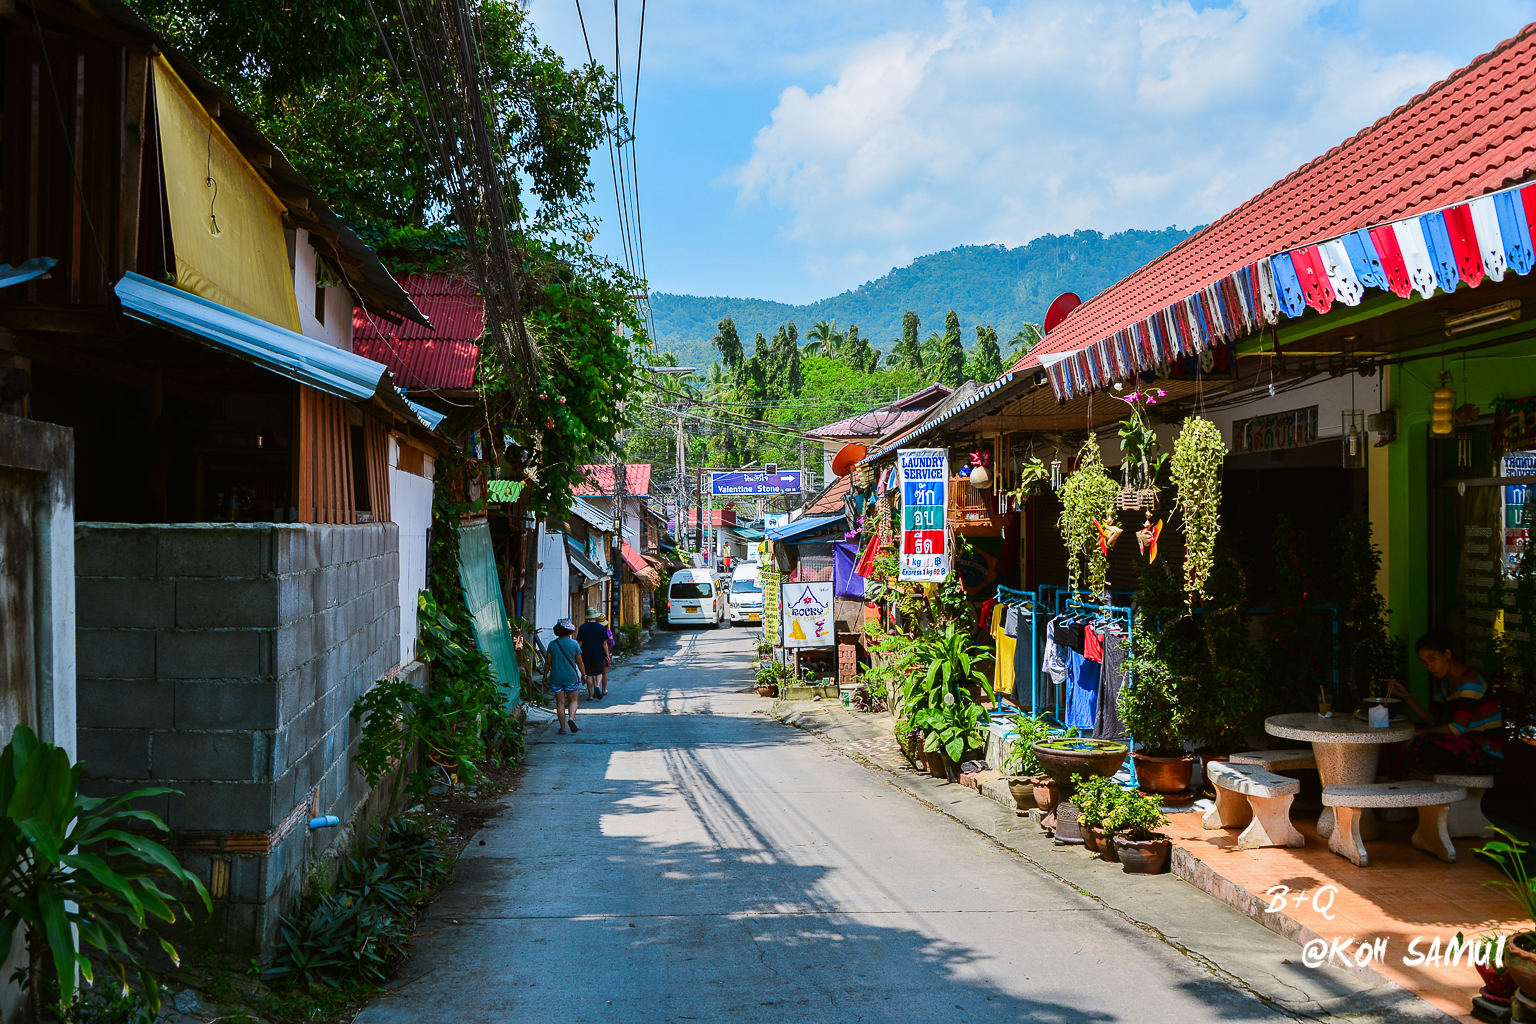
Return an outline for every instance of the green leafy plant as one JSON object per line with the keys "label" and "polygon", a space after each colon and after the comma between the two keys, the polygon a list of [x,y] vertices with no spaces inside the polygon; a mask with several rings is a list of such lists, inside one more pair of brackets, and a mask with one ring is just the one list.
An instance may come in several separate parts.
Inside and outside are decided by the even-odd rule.
{"label": "green leafy plant", "polygon": [[987,720],[985,709],[973,699],[972,686],[978,686],[989,699],[992,695],[990,685],[976,664],[980,651],[971,641],[968,631],[951,622],[941,630],[912,639],[900,664],[905,673],[902,694],[902,710],[924,734],[925,749],[934,752],[942,750],[958,761],[964,751],[981,745],[979,730]]}
{"label": "green leafy plant", "polygon": [[1037,491],[1042,484],[1049,480],[1050,474],[1048,467],[1036,456],[1026,460],[1020,467],[1018,473],[1018,483],[1015,489],[1007,493],[1021,504],[1026,503]]}
{"label": "green leafy plant", "polygon": [[756,686],[772,686],[783,685],[788,682],[792,674],[792,670],[785,663],[774,661],[760,664],[756,672]]}
{"label": "green leafy plant", "polygon": [[1118,709],[1121,719],[1143,753],[1156,756],[1175,756],[1183,751],[1179,733],[1179,698],[1177,682],[1167,663],[1158,654],[1158,637],[1145,619],[1137,619],[1133,627],[1132,654],[1125,666],[1134,682],[1120,690]]}
{"label": "green leafy plant", "polygon": [[912,721],[924,733],[924,749],[935,753],[942,752],[955,762],[963,761],[965,752],[984,747],[985,737],[983,727],[987,721],[986,711],[978,704],[968,701],[955,701],[921,709],[913,713]]}
{"label": "green leafy plant", "polygon": [[1190,416],[1184,423],[1175,441],[1171,467],[1171,476],[1176,489],[1177,501],[1183,520],[1186,551],[1184,566],[1185,589],[1203,596],[1207,580],[1213,567],[1215,544],[1220,525],[1221,471],[1227,451],[1220,430],[1204,417]]}
{"label": "green leafy plant", "polygon": [[[1494,862],[1505,875],[1507,880],[1487,882],[1483,884],[1500,889],[1513,898],[1521,907],[1524,914],[1536,929],[1536,878],[1530,874],[1526,859],[1530,854],[1531,845],[1500,828],[1494,826],[1493,831],[1503,838],[1484,843],[1480,851]],[[1536,931],[1527,931],[1515,936],[1514,941],[1527,951],[1536,953]]]}
{"label": "green leafy plant", "polygon": [[1121,423],[1119,434],[1122,453],[1122,474],[1125,487],[1136,490],[1155,489],[1157,477],[1168,458],[1167,454],[1159,454],[1160,442],[1148,419],[1147,407],[1157,404],[1157,399],[1167,395],[1162,389],[1150,389],[1143,392],[1134,392],[1127,396],[1117,396],[1129,406],[1130,416]]}
{"label": "green leafy plant", "polygon": [[1072,802],[1079,810],[1079,823],[1088,826],[1103,827],[1106,821],[1131,794],[1110,777],[1096,776],[1085,777],[1075,773],[1071,779],[1074,787]]}
{"label": "green leafy plant", "polygon": [[621,641],[621,647],[626,650],[636,650],[640,645],[642,629],[639,624],[628,624],[620,627]]}
{"label": "green leafy plant", "polygon": [[1102,541],[1101,530],[1116,525],[1116,503],[1119,487],[1108,475],[1103,464],[1097,439],[1090,435],[1079,453],[1079,467],[1065,479],[1060,492],[1062,511],[1059,525],[1068,554],[1068,581],[1074,591],[1081,590],[1085,568],[1087,590],[1091,596],[1107,593],[1108,556]]}
{"label": "green leafy plant", "polygon": [[1044,720],[1023,715],[1016,715],[1013,720],[1013,728],[1016,734],[1010,745],[1005,767],[1010,774],[1028,777],[1042,774],[1042,768],[1034,748],[1034,743],[1050,738],[1050,728]]}
{"label": "green leafy plant", "polygon": [[336,989],[353,982],[377,985],[387,981],[410,935],[415,909],[449,878],[449,864],[426,829],[406,819],[393,819],[372,834],[359,851],[341,862],[334,891],[308,898],[298,912],[282,920],[272,966],[261,973],[263,980],[282,984]]}
{"label": "green leafy plant", "polygon": [[1107,830],[1124,833],[1128,839],[1142,841],[1161,837],[1159,830],[1169,823],[1169,819],[1161,811],[1161,797],[1127,792],[1121,801],[1107,813],[1101,826]]}
{"label": "green leafy plant", "polygon": [[82,946],[101,951],[121,993],[127,993],[127,970],[133,967],[149,1005],[158,1012],[159,990],[155,974],[141,963],[124,930],[151,938],[175,964],[180,961],[173,945],[148,928],[151,919],[169,924],[187,915],[182,898],[165,893],[158,884],[165,879],[182,886],[211,913],[213,905],[200,879],[186,871],[163,845],[128,828],[168,831],[156,814],[130,806],[133,801],[178,791],[151,787],[104,800],[79,794],[80,764],[72,764],[64,748],[41,742],[29,727],[19,724],[0,756],[0,889],[5,899],[0,918],[0,960],[8,959],[19,928],[27,949],[27,961],[11,979],[26,987],[34,1020],[43,1020],[45,994],[56,991],[61,1013],[75,1001],[77,976],[94,982],[94,966]]}

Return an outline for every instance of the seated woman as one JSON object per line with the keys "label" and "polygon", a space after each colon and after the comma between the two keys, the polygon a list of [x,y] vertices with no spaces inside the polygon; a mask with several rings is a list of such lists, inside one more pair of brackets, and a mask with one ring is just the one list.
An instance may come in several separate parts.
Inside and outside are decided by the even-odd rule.
{"label": "seated woman", "polygon": [[1429,709],[1422,707],[1403,683],[1395,679],[1390,685],[1391,694],[1401,699],[1413,716],[1429,724],[1416,728],[1415,738],[1404,747],[1389,748],[1383,752],[1386,767],[1397,775],[1415,771],[1426,775],[1438,772],[1496,773],[1502,765],[1504,734],[1499,704],[1478,672],[1461,663],[1452,653],[1453,637],[1447,629],[1437,627],[1419,639],[1415,647],[1418,656],[1431,678]]}

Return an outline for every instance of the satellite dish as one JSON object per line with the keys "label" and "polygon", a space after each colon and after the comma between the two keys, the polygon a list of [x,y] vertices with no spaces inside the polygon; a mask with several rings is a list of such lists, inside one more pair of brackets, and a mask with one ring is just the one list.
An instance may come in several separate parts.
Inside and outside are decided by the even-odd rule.
{"label": "satellite dish", "polygon": [[836,477],[846,477],[856,465],[866,457],[868,453],[867,446],[856,443],[851,443],[841,447],[832,460],[832,471]]}
{"label": "satellite dish", "polygon": [[1045,316],[1043,324],[1043,330],[1047,335],[1058,325],[1076,308],[1083,303],[1080,297],[1073,292],[1065,292],[1058,296],[1050,305]]}

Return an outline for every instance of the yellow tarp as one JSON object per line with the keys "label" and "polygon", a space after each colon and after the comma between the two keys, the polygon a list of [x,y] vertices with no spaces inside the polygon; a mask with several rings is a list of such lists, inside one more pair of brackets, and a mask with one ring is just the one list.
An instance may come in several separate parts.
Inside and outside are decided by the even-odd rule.
{"label": "yellow tarp", "polygon": [[155,90],[160,138],[179,287],[202,297],[297,332],[301,329],[282,220],[283,206],[162,57],[155,57]]}

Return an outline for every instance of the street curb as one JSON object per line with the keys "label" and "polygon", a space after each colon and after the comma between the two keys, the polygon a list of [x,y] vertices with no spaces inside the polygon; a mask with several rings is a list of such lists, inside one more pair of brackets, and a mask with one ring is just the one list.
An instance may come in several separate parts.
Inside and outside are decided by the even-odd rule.
{"label": "street curb", "polygon": [[[1230,984],[1252,994],[1273,1009],[1299,1019],[1345,1018],[1359,1021],[1451,1024],[1455,1019],[1369,968],[1347,971],[1331,964],[1293,977],[1312,982],[1305,990],[1258,954],[1291,968],[1302,960],[1295,937],[1273,928],[1207,891],[1198,881],[1177,872],[1156,876],[1128,875],[1090,856],[1079,847],[1059,847],[1012,808],[956,783],[941,782],[908,767],[891,768],[849,744],[889,735],[889,716],[856,714],[835,702],[773,701],[766,713],[770,719],[809,733],[865,767],[886,776],[889,785],[972,830],[988,837],[1039,870],[1170,946]],[[1261,931],[1244,935],[1238,948],[1195,948],[1196,939],[1180,940],[1180,932],[1206,936],[1223,923],[1245,931],[1256,923]]]}

